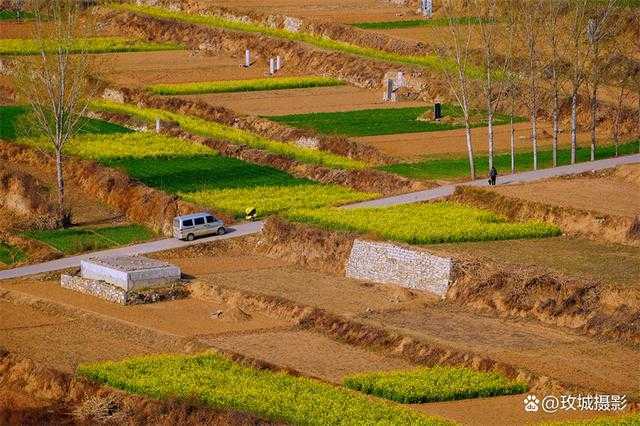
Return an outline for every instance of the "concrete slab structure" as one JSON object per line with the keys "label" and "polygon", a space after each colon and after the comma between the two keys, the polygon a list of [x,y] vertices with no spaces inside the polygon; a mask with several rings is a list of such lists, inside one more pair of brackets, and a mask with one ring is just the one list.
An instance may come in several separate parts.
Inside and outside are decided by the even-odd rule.
{"label": "concrete slab structure", "polygon": [[153,287],[160,287],[165,286],[170,283],[179,281],[181,277],[181,269],[166,262],[139,256],[127,256],[125,257],[99,258],[93,258],[81,261],[81,275],[83,279],[104,281],[127,291]]}

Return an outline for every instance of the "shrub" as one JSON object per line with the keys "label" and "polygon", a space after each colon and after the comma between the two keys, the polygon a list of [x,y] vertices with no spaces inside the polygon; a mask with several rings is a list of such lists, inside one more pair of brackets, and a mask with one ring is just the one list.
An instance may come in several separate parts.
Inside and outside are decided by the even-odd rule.
{"label": "shrub", "polygon": [[8,244],[4,243],[0,241],[0,264],[12,265],[25,259],[27,255],[21,250]]}
{"label": "shrub", "polygon": [[262,91],[285,89],[297,89],[315,87],[337,86],[344,84],[341,80],[325,77],[281,77],[279,78],[249,79],[245,80],[233,80],[210,82],[173,84],[160,84],[149,87],[150,92],[159,95],[186,95],[216,93],[239,92]]}
{"label": "shrub", "polygon": [[382,372],[358,374],[345,378],[344,383],[349,388],[401,403],[421,403],[465,399],[522,393],[527,391],[527,385],[523,383],[512,381],[500,374],[494,372],[488,373],[480,372],[466,368],[437,366],[430,368],[424,368],[408,371]]}
{"label": "shrub", "polygon": [[293,220],[321,226],[325,228],[372,234],[384,239],[394,240],[414,244],[428,244],[454,242],[498,240],[525,238],[539,238],[559,235],[560,231],[556,226],[539,222],[511,223],[505,219],[491,212],[450,202],[439,202],[396,206],[383,208],[344,209],[328,208],[313,210],[300,210],[289,213],[288,217]]}
{"label": "shrub", "polygon": [[360,425],[383,424],[441,425],[450,423],[434,417],[430,417],[385,401],[372,399],[356,393],[311,379],[247,367],[213,354],[192,356],[170,355],[133,358],[118,362],[106,362],[79,366],[78,373],[88,378],[128,392],[160,398],[198,399],[202,404],[221,409],[231,409],[250,413],[265,419],[293,424],[317,425],[340,424]]}
{"label": "shrub", "polygon": [[164,120],[178,123],[185,131],[201,136],[220,139],[235,144],[241,144],[260,149],[305,163],[320,165],[333,168],[352,169],[361,169],[366,167],[365,163],[334,154],[307,148],[302,148],[295,145],[268,139],[253,133],[243,130],[191,116],[158,109],[143,108],[128,104],[122,104],[106,101],[94,101],[91,107],[96,110],[128,115],[153,124],[157,118]]}

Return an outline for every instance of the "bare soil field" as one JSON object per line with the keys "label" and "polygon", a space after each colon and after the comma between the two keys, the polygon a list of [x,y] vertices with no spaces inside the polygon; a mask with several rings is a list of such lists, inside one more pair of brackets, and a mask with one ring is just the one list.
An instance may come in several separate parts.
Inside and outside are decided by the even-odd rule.
{"label": "bare soil field", "polygon": [[223,106],[238,112],[253,115],[278,115],[301,114],[319,112],[330,112],[380,108],[391,108],[424,106],[423,102],[412,101],[402,102],[384,102],[382,99],[383,89],[365,89],[345,85],[343,86],[278,90],[254,92],[215,94],[184,96],[185,99],[196,101],[203,101],[213,105]]}
{"label": "bare soil field", "polygon": [[519,240],[431,245],[425,247],[431,252],[456,256],[485,258],[500,264],[516,266],[521,265],[539,266],[564,276],[596,281],[622,287],[635,287],[640,286],[640,248],[624,245],[599,242],[580,238],[557,237],[535,240]]}
{"label": "bare soil field", "polygon": [[[541,201],[548,204],[598,212],[605,214],[629,217],[633,217],[640,214],[640,185],[618,177],[614,174],[607,176],[593,176],[553,179],[545,181],[524,184],[501,186],[495,188],[494,190],[505,196],[520,198],[531,201]],[[637,174],[640,175],[640,168]]]}
{"label": "bare soil field", "polygon": [[[467,151],[464,128],[446,131],[359,137],[354,138],[354,140],[371,146],[381,151],[382,153],[403,161],[417,161],[429,156],[464,155]],[[531,151],[530,132],[530,123],[519,123],[515,125],[516,131],[516,150],[521,151]],[[496,152],[510,152],[510,125],[494,127],[495,146]],[[472,139],[475,152],[479,154],[488,153],[487,138],[487,128],[481,127],[472,129]],[[542,133],[538,141],[539,149],[549,149],[552,142],[549,124],[539,123],[539,129]],[[562,133],[560,137],[559,145],[561,149],[570,147],[570,133]],[[590,137],[587,133],[579,133],[578,143],[586,144]]]}
{"label": "bare soil field", "polygon": [[249,357],[261,359],[279,366],[293,369],[305,375],[340,384],[345,376],[352,374],[364,372],[405,369],[415,367],[411,363],[340,343],[323,336],[311,332],[291,330],[278,332],[266,332],[258,334],[247,334],[209,339],[204,342],[221,349],[237,352]]}
{"label": "bare soil field", "polygon": [[[246,68],[241,66],[245,58],[222,55],[209,55],[201,52],[187,51],[166,51],[162,52],[136,52],[99,55],[98,60],[104,64],[103,68],[104,78],[118,85],[137,88],[159,83],[179,83],[262,78],[266,77],[268,69],[268,58],[256,57],[251,59],[255,61],[253,66]],[[297,75],[285,66],[277,76],[288,76]]]}
{"label": "bare soil field", "polygon": [[[241,1],[235,0],[222,0],[211,2],[215,6],[227,7],[242,11],[252,11],[267,14],[282,14],[297,17],[336,22],[349,23],[376,21],[388,21],[414,18],[416,14],[412,7],[403,6],[380,0],[366,0],[362,1],[348,0],[280,0],[267,2],[256,0]],[[203,4],[208,3],[203,0]]]}

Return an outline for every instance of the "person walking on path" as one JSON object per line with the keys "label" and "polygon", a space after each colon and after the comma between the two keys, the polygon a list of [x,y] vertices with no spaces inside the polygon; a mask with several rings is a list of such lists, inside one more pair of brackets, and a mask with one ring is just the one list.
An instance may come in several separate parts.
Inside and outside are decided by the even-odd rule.
{"label": "person walking on path", "polygon": [[489,173],[489,185],[491,186],[495,186],[496,184],[497,176],[498,174],[496,169],[493,165]]}

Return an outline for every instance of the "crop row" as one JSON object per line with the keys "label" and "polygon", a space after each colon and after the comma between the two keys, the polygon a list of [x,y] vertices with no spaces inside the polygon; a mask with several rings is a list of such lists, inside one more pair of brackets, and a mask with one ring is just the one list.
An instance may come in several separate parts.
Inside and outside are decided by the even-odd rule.
{"label": "crop row", "polygon": [[450,202],[439,202],[413,205],[403,205],[383,208],[345,209],[327,208],[312,210],[300,210],[288,213],[289,219],[312,224],[326,228],[374,235],[382,239],[393,240],[414,244],[431,244],[453,242],[502,240],[528,238],[539,238],[560,235],[560,230],[552,225],[540,222],[513,223],[491,212]]}
{"label": "crop row", "polygon": [[337,86],[344,84],[341,80],[327,77],[312,77],[286,77],[255,79],[219,81],[211,82],[169,84],[161,84],[150,86],[149,91],[158,95],[186,95],[216,93],[262,91],[286,89],[295,89],[317,87]]}
{"label": "crop row", "polygon": [[307,378],[246,367],[213,354],[192,356],[169,355],[134,358],[118,362],[107,362],[80,366],[79,373],[93,380],[133,393],[146,395],[159,399],[172,397],[182,399],[196,398],[203,403],[212,407],[251,413],[267,420],[283,422],[291,424],[320,425],[338,424],[361,425],[386,424],[441,425],[450,424],[443,420],[425,415],[383,400],[374,400],[358,393]]}
{"label": "crop row", "polygon": [[124,114],[149,123],[154,123],[156,119],[178,123],[182,129],[193,134],[222,140],[235,144],[246,145],[250,147],[260,149],[305,163],[325,166],[330,168],[351,169],[361,169],[366,167],[366,163],[327,152],[301,147],[291,144],[268,139],[247,131],[183,114],[157,109],[137,107],[137,106],[106,101],[95,101],[92,105],[93,110]]}
{"label": "crop row", "polygon": [[[261,34],[270,37],[306,43],[319,48],[351,54],[367,58],[422,67],[439,71],[451,71],[455,69],[455,64],[452,60],[435,55],[405,55],[357,45],[306,32],[292,32],[282,29],[270,27],[256,23],[235,20],[219,16],[190,14],[185,12],[150,6],[139,6],[131,4],[119,4],[111,7],[121,10],[144,14],[152,17],[177,21],[236,31]],[[482,71],[475,67],[470,67],[469,74],[473,77],[482,77]]]}
{"label": "crop row", "polygon": [[181,44],[166,42],[150,42],[142,40],[119,37],[94,37],[75,40],[69,44],[60,46],[52,41],[47,41],[43,42],[35,39],[0,39],[0,55],[33,55],[38,54],[42,51],[49,52],[55,51],[60,47],[65,51],[72,53],[93,53],[140,52],[176,50],[185,49]]}
{"label": "crop row", "polygon": [[407,371],[400,371],[365,373],[349,376],[344,381],[345,387],[401,403],[421,403],[515,394],[527,392],[527,384],[510,380],[499,373],[493,372],[487,373],[459,367],[436,366],[429,368],[423,368]]}
{"label": "crop row", "polygon": [[[320,184],[304,179],[295,178],[279,170],[221,156],[210,148],[180,139],[147,133],[133,133],[117,135],[86,135],[75,138],[66,148],[66,153],[88,159],[95,160],[106,166],[117,168],[147,185],[179,196],[187,201],[241,217],[246,208],[255,207],[261,216],[274,213],[283,213],[290,209],[313,208],[347,203],[373,198],[375,194],[361,193],[341,186]],[[18,142],[37,147],[47,146],[42,139],[22,139]]]}

